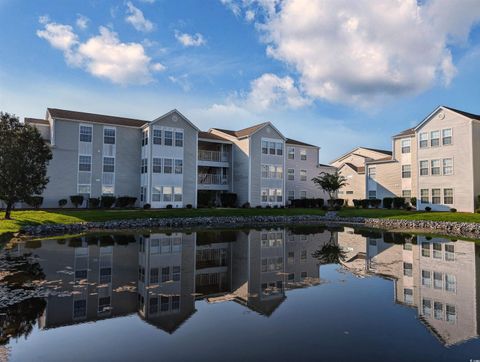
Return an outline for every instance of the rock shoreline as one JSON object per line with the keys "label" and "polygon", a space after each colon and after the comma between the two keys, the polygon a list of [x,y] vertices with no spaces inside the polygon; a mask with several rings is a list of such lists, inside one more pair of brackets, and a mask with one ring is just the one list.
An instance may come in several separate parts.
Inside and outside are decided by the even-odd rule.
{"label": "rock shoreline", "polygon": [[89,222],[70,224],[47,224],[36,226],[24,226],[20,233],[26,236],[49,236],[65,234],[73,234],[92,231],[165,228],[214,227],[234,227],[275,225],[308,223],[356,225],[363,225],[368,227],[392,230],[417,231],[480,239],[480,223],[448,222],[413,220],[366,218],[360,217],[345,218],[332,215],[321,216],[315,215],[296,215],[292,216],[240,216],[176,218],[157,218],[137,219],[97,222]]}

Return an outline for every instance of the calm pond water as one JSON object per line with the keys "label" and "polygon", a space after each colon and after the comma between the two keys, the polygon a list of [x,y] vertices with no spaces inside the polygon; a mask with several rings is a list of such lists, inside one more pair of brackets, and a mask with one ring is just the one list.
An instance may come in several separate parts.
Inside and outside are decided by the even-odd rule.
{"label": "calm pond water", "polygon": [[37,241],[18,244],[8,251],[11,260],[28,260],[12,275],[2,278],[14,288],[23,283],[42,282],[54,291],[45,299],[33,298],[0,311],[0,361],[139,361],[150,360],[173,361],[306,361],[310,360],[337,361],[389,360],[402,361],[468,361],[480,358],[480,301],[480,246],[474,242],[422,236],[341,228],[305,227],[290,228],[162,232],[138,234],[93,235],[79,238]]}

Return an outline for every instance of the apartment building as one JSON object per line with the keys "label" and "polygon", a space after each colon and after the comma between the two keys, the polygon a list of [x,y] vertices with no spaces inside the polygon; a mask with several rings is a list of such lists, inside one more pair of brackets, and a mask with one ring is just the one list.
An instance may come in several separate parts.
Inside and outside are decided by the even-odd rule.
{"label": "apartment building", "polygon": [[[404,196],[408,202],[412,196],[417,198],[416,209],[423,210],[429,206],[433,211],[447,211],[452,208],[466,212],[474,212],[477,206],[477,197],[480,193],[480,137],[480,116],[443,106],[439,106],[416,126],[393,136],[393,151],[390,159],[371,161],[366,162],[366,193],[369,198],[378,198]],[[360,188],[364,184],[360,183],[356,186]]]}
{"label": "apartment building", "polygon": [[[38,128],[44,139],[50,143],[53,156],[48,168],[49,183],[43,194],[44,200],[43,207],[58,207],[58,201],[78,194],[86,196],[83,207],[87,206],[88,198],[108,195],[137,197],[139,205],[150,204],[153,208],[197,206],[199,195],[206,194],[214,205],[219,205],[221,193],[230,192],[237,194],[238,207],[248,202],[251,206],[284,206],[292,198],[327,197],[322,191],[315,187],[311,179],[323,169],[333,172],[329,167],[319,166],[319,147],[286,138],[270,121],[240,130],[211,129],[207,132],[203,132],[177,110],[173,110],[151,121],[48,108],[45,119],[26,118],[25,122]],[[287,163],[291,178],[287,182],[285,174]]]}
{"label": "apartment building", "polygon": [[339,198],[345,199],[348,205],[353,206],[353,199],[364,199],[367,197],[366,190],[365,166],[367,161],[381,160],[385,160],[390,158],[393,153],[389,151],[362,147],[358,147],[332,161],[329,165],[336,168],[340,175],[344,176],[347,180],[347,185],[339,190],[338,194]]}

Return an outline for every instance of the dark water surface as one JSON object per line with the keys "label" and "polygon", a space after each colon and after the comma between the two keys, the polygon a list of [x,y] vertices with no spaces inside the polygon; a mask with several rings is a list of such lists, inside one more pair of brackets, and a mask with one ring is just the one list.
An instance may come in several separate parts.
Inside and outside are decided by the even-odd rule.
{"label": "dark water surface", "polygon": [[344,228],[297,227],[286,228],[214,231],[162,232],[142,234],[91,235],[79,238],[37,241],[19,244],[7,251],[12,259],[25,259],[29,262],[10,275],[0,277],[1,282],[12,288],[39,281],[53,290],[47,298],[32,298],[0,311],[0,361],[254,361],[368,361],[467,361],[480,359],[480,343],[477,338],[480,327],[480,246],[475,242]]}

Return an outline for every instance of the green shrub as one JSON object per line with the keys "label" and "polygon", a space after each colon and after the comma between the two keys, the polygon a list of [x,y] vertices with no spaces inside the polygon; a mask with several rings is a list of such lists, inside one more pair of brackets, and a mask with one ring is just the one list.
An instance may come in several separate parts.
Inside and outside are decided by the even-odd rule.
{"label": "green shrub", "polygon": [[136,197],[125,196],[121,196],[116,198],[115,207],[124,208],[128,207],[132,207],[134,206],[137,199]]}
{"label": "green shrub", "polygon": [[394,197],[393,200],[393,206],[395,209],[399,209],[405,207],[405,198],[403,197]]}
{"label": "green shrub", "polygon": [[242,206],[242,208],[250,208],[251,206],[249,202],[245,202]]}
{"label": "green shrub", "polygon": [[272,207],[270,205],[266,205],[265,207],[266,209],[270,209]]}
{"label": "green shrub", "polygon": [[387,209],[391,209],[393,201],[393,198],[389,197],[385,197],[387,198],[383,198],[383,207]]}
{"label": "green shrub", "polygon": [[89,198],[88,201],[88,207],[91,208],[98,208],[100,204],[100,199],[98,198]]}
{"label": "green shrub", "polygon": [[27,204],[37,209],[42,205],[43,201],[43,197],[39,196],[30,196],[25,200]]}
{"label": "green shrub", "polygon": [[411,197],[410,202],[412,206],[416,206],[417,202],[417,198],[415,197]]}
{"label": "green shrub", "polygon": [[192,204],[187,204],[186,207],[188,209],[192,209],[193,208]]}
{"label": "green shrub", "polygon": [[452,208],[451,207],[450,212],[453,212],[451,213],[457,212],[457,209],[456,208]]}
{"label": "green shrub", "polygon": [[[322,198],[318,198],[314,199],[315,198],[311,198],[307,199],[297,199],[291,200],[291,206],[295,208],[320,208],[324,205],[324,201]],[[334,200],[333,199],[334,205],[337,201],[338,200],[342,200],[342,205],[343,203],[343,199],[338,199]]]}
{"label": "green shrub", "polygon": [[427,206],[426,208],[425,206],[425,211],[428,212],[429,212],[433,209],[432,208]]}
{"label": "green shrub", "polygon": [[64,207],[67,203],[68,202],[67,199],[60,199],[58,202],[59,207]]}
{"label": "green shrub", "polygon": [[115,204],[116,198],[115,196],[102,196],[101,199],[100,204],[102,208],[110,208]]}
{"label": "green shrub", "polygon": [[362,205],[362,200],[358,199],[353,199],[353,204],[355,208],[360,208]]}
{"label": "green shrub", "polygon": [[84,196],[82,195],[72,195],[71,197],[70,195],[70,200],[73,205],[77,208],[82,204],[83,204],[84,198]]}
{"label": "green shrub", "polygon": [[221,195],[220,193],[221,205],[224,207],[232,207],[232,208],[236,206],[237,196],[237,194],[235,193],[222,193]]}
{"label": "green shrub", "polygon": [[381,200],[379,199],[369,199],[369,205],[374,208],[378,208],[380,206],[381,202]]}
{"label": "green shrub", "polygon": [[368,208],[370,203],[369,199],[362,199],[361,201],[360,199],[361,207],[365,209],[367,209]]}
{"label": "green shrub", "polygon": [[143,209],[147,210],[151,208],[151,205],[148,203],[147,203],[143,205]]}
{"label": "green shrub", "polygon": [[166,207],[166,209],[172,209],[173,207],[173,205],[171,204],[167,204]]}

